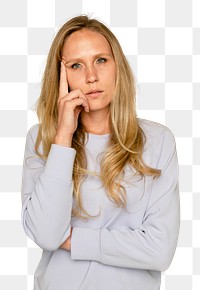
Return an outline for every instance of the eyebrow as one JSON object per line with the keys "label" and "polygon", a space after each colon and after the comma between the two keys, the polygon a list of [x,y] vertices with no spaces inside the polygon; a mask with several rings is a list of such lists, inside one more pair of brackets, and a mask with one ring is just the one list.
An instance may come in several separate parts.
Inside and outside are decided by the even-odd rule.
{"label": "eyebrow", "polygon": [[[66,64],[74,62],[81,62],[84,60],[81,58],[76,58],[65,60],[65,58],[63,57],[61,58],[65,61],[65,65]],[[108,53],[99,53],[93,56],[93,59],[97,58],[101,56],[104,56],[113,57],[112,54]]]}

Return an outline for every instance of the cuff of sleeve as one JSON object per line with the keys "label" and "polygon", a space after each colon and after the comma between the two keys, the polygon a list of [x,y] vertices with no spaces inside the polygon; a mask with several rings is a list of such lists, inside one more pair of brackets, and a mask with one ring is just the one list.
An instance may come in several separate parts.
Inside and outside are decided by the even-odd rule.
{"label": "cuff of sleeve", "polygon": [[101,233],[99,229],[82,228],[74,227],[72,232],[71,241],[71,258],[74,260],[91,260],[100,262],[102,253],[101,252],[100,239],[100,235]]}
{"label": "cuff of sleeve", "polygon": [[67,147],[56,144],[52,144],[49,153],[46,163],[44,173],[45,171],[45,174],[64,179],[66,179],[66,178],[70,180],[72,179],[73,168],[76,151],[72,148]]}

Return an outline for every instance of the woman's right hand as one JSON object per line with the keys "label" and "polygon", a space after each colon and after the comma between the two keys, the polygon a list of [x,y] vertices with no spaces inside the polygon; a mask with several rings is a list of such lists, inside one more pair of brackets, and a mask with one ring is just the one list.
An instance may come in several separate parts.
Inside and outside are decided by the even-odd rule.
{"label": "woman's right hand", "polygon": [[88,101],[84,94],[80,89],[76,89],[68,93],[68,87],[67,74],[65,64],[61,61],[60,80],[59,90],[58,105],[58,123],[57,130],[55,138],[54,143],[66,146],[71,147],[71,144],[74,132],[76,131],[78,124],[78,118],[80,113],[83,109],[87,112],[89,112],[89,106]]}

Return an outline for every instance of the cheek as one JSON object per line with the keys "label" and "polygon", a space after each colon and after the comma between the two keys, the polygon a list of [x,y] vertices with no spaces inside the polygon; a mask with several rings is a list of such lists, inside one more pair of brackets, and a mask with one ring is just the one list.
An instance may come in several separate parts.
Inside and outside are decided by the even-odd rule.
{"label": "cheek", "polygon": [[110,83],[113,84],[111,85],[115,87],[116,79],[116,70],[115,66],[111,66],[109,72],[108,71]]}
{"label": "cheek", "polygon": [[76,74],[68,72],[67,73],[67,79],[70,91],[71,90],[78,89],[80,88],[81,90],[82,79],[81,75]]}
{"label": "cheek", "polygon": [[111,68],[113,67],[110,68],[105,70],[103,69],[100,71],[99,69],[99,73],[100,79],[110,87],[114,86],[113,85],[115,86],[116,80],[116,72],[115,68]]}
{"label": "cheek", "polygon": [[110,90],[114,91],[116,83],[116,75],[115,71],[110,71],[109,78],[108,77]]}
{"label": "cheek", "polygon": [[75,85],[76,84],[75,79],[71,74],[67,74],[67,79],[70,90],[73,90]]}

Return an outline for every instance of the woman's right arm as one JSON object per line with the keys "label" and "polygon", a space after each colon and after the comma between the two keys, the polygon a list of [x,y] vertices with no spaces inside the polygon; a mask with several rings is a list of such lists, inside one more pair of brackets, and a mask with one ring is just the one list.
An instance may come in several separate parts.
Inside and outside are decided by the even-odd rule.
{"label": "woman's right arm", "polygon": [[37,125],[31,128],[27,134],[24,158],[23,166],[22,185],[22,216],[23,226],[26,233],[41,248],[51,251],[56,250],[67,238],[70,234],[71,226],[70,224],[73,199],[73,186],[72,177],[74,160],[76,152],[74,149],[56,144],[52,144],[46,163],[36,155],[34,147],[37,133]]}
{"label": "woman's right arm", "polygon": [[89,111],[89,105],[87,99],[81,90],[78,89],[68,92],[68,83],[65,65],[61,62],[59,95],[58,100],[58,119],[57,130],[54,141],[51,147],[46,163],[42,159],[37,156],[34,148],[37,135],[37,126],[33,126],[29,131],[27,135],[23,167],[22,188],[22,201],[23,205],[22,212],[23,225],[27,235],[38,244],[41,248],[52,251],[56,249],[65,242],[70,235],[71,228],[70,223],[73,198],[73,185],[72,178],[75,155],[75,150],[71,148],[72,139],[74,133],[77,128],[79,115],[82,110]]}

